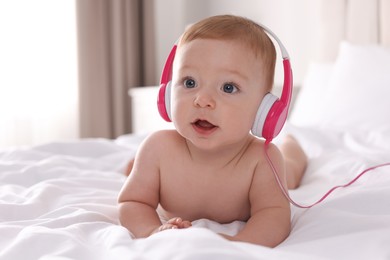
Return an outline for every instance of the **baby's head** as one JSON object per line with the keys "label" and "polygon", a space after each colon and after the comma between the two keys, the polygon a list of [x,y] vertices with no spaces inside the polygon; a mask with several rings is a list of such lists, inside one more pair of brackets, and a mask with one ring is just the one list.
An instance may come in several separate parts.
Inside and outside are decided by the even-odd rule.
{"label": "baby's head", "polygon": [[[241,139],[250,129],[254,135],[270,140],[278,134],[285,121],[291,96],[292,86],[292,76],[288,54],[278,38],[268,29],[261,26],[246,18],[229,15],[221,15],[207,18],[190,26],[181,37],[178,44],[173,47],[165,65],[161,81],[158,104],[160,113],[165,120],[174,122],[176,128],[181,135],[189,139],[189,135],[195,130],[199,135],[208,136],[221,129],[228,141]],[[275,39],[281,48],[285,77],[281,99],[269,93],[272,89],[276,59],[276,51],[273,43],[265,31]]]}
{"label": "baby's head", "polygon": [[265,86],[267,92],[271,91],[273,85],[276,57],[276,53],[274,45],[261,26],[250,20],[242,17],[230,15],[220,15],[207,18],[192,25],[182,35],[178,44],[178,48],[185,44],[197,39],[208,39],[234,41],[244,44],[255,57],[261,61],[264,69],[261,73],[264,77]]}

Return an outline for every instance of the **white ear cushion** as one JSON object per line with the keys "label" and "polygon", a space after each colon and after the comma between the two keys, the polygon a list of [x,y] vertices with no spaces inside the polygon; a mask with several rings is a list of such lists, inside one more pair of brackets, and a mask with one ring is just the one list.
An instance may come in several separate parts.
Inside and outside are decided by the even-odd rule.
{"label": "white ear cushion", "polygon": [[278,99],[279,98],[270,93],[267,93],[264,97],[260,105],[256,115],[254,123],[251,130],[252,134],[259,137],[262,137],[262,134],[265,121],[270,110],[273,105]]}
{"label": "white ear cushion", "polygon": [[171,113],[171,81],[169,81],[166,86],[165,93],[165,108],[167,112],[167,114],[170,120],[172,120]]}

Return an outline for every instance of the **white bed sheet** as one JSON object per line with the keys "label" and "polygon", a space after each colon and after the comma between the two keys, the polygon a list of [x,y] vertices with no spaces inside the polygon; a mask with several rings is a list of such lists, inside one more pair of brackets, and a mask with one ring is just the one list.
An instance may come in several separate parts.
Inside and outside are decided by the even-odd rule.
{"label": "white bed sheet", "polygon": [[[246,243],[232,242],[223,239],[216,232],[236,233],[243,224],[239,222],[223,225],[207,220],[195,221],[192,228],[185,230],[168,230],[144,239],[132,239],[128,231],[119,225],[116,198],[125,178],[122,173],[129,159],[133,156],[142,136],[124,136],[115,140],[94,139],[61,143],[52,143],[40,146],[0,151],[0,259],[139,259],[390,259],[390,167],[381,168],[368,173],[349,188],[338,190],[322,203],[309,210],[293,208],[292,231],[289,237],[275,249],[271,249]],[[373,132],[346,133],[322,129],[288,126],[285,131],[295,133],[311,159],[301,187],[290,195],[301,203],[313,202],[334,185],[345,183],[367,167],[384,162],[390,162],[390,129]]]}

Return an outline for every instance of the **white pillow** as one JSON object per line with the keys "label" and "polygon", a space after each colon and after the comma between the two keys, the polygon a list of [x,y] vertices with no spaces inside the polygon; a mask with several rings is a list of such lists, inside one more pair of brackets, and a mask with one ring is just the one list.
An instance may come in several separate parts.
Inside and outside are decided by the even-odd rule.
{"label": "white pillow", "polygon": [[289,117],[289,122],[295,125],[302,126],[310,126],[314,124],[318,117],[319,109],[318,105],[318,101],[323,97],[323,93],[327,90],[329,79],[333,71],[334,63],[312,63],[310,65],[302,86],[299,90],[298,96],[297,96],[293,107]]}
{"label": "white pillow", "polygon": [[[385,127],[390,125],[390,49],[376,45],[354,45],[349,43],[343,42],[340,47],[339,54],[334,66],[332,73],[325,91],[317,90],[318,92],[312,98],[317,99],[311,101],[313,107],[305,107],[306,113],[312,113],[311,110],[315,111],[316,115],[311,118],[312,122],[311,125],[334,128],[340,130],[356,129],[369,130],[373,130]],[[302,109],[299,113],[305,113]]]}

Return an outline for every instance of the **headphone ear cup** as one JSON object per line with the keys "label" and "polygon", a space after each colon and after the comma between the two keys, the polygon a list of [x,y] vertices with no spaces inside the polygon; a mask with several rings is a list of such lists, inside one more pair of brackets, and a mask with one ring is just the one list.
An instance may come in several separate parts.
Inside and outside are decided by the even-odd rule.
{"label": "headphone ear cup", "polygon": [[256,114],[255,120],[251,130],[252,134],[258,137],[262,137],[267,139],[267,137],[263,134],[265,129],[269,129],[270,125],[267,120],[269,114],[271,110],[271,109],[274,105],[280,99],[274,95],[270,93],[267,93],[264,97],[260,105]]}
{"label": "headphone ear cup", "polygon": [[158,95],[157,102],[158,110],[160,115],[165,121],[170,122],[171,122],[171,81],[170,81],[166,84],[161,84],[160,87]]}
{"label": "headphone ear cup", "polygon": [[288,112],[288,107],[285,103],[280,100],[279,100],[275,102],[275,103],[271,108],[267,116],[265,124],[263,128],[263,134],[262,134],[265,139],[270,141],[279,134],[283,127],[286,121]]}

